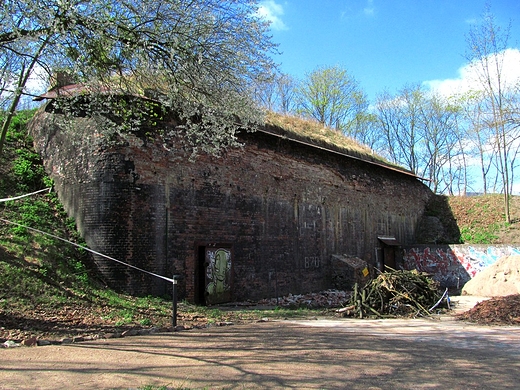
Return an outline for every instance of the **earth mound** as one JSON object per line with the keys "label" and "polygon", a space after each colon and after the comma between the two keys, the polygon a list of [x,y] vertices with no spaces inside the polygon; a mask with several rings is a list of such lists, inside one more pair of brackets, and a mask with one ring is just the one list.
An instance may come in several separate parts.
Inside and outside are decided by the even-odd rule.
{"label": "earth mound", "polygon": [[465,284],[462,290],[462,295],[470,295],[490,297],[500,297],[516,294],[520,294],[520,255],[513,255],[500,258],[495,263],[479,273],[472,279]]}
{"label": "earth mound", "polygon": [[486,325],[520,325],[520,294],[511,295],[500,297],[496,297],[479,303],[471,309],[463,313],[458,316],[459,319]]}

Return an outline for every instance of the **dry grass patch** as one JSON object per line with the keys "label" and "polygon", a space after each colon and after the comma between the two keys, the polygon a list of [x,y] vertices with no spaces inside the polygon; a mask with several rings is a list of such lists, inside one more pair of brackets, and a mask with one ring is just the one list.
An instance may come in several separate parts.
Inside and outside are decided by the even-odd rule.
{"label": "dry grass patch", "polygon": [[288,138],[310,143],[316,146],[322,147],[346,154],[353,157],[385,165],[405,171],[405,169],[389,162],[381,156],[377,155],[372,149],[345,135],[340,132],[325,126],[311,119],[304,119],[296,116],[284,115],[272,112],[268,112],[266,118],[266,130],[280,135],[284,135]]}

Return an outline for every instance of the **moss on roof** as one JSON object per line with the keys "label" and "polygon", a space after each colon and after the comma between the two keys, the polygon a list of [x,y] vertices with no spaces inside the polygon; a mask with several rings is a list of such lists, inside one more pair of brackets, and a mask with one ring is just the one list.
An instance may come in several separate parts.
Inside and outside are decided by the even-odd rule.
{"label": "moss on roof", "polygon": [[377,155],[372,149],[345,135],[337,131],[323,125],[315,121],[294,116],[280,114],[272,112],[268,112],[266,118],[265,131],[299,141],[334,151],[369,162],[378,164],[410,174],[411,172],[402,167],[391,163],[381,156]]}

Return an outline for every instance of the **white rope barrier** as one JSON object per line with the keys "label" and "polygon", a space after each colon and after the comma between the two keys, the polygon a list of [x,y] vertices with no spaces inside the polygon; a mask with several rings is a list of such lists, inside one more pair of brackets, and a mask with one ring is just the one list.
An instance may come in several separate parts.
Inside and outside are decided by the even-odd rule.
{"label": "white rope barrier", "polygon": [[9,201],[16,200],[26,197],[36,194],[46,191],[50,192],[51,190],[51,188],[46,188],[41,190],[40,190],[30,193],[15,197],[9,198],[0,199],[0,203]]}
{"label": "white rope barrier", "polygon": [[[67,240],[50,233],[45,232],[38,229],[33,228],[14,222],[1,218],[0,217],[0,221],[1,221],[31,230],[54,238],[70,244],[77,247],[97,255],[118,263],[137,270],[145,273],[159,278],[174,284],[174,279],[168,278],[164,276],[156,274],[124,262],[120,260],[111,257],[90,249],[86,247]],[[37,191],[42,192],[43,190]]]}

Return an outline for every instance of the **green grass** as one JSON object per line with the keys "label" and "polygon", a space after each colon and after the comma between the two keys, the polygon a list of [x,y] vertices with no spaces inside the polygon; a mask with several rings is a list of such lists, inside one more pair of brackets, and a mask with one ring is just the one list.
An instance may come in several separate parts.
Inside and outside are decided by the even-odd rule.
{"label": "green grass", "polygon": [[268,111],[266,119],[267,128],[272,127],[282,129],[286,134],[288,138],[293,138],[306,141],[318,146],[334,149],[346,154],[357,157],[367,161],[372,161],[406,171],[406,169],[390,162],[381,156],[376,154],[373,150],[352,138],[345,135],[331,128],[326,127],[311,119],[305,119],[295,116],[286,115]]}
{"label": "green grass", "polygon": [[[84,250],[57,239],[14,224],[0,222],[0,273],[3,281],[0,285],[0,314],[23,316],[30,316],[35,309],[45,312],[50,312],[68,307],[91,307],[93,315],[105,316],[109,313],[113,324],[120,325],[130,324],[134,322],[144,325],[150,325],[162,318],[166,324],[171,314],[171,302],[153,297],[136,298],[123,295],[106,288],[97,282],[90,266],[88,253]],[[4,152],[0,157],[0,199],[17,196],[52,186],[52,182],[45,174],[41,160],[33,149],[31,137],[27,135],[26,125],[34,111],[23,111],[16,115],[7,134]],[[9,221],[41,230],[71,241],[79,245],[86,246],[76,229],[74,220],[68,217],[55,194],[45,192],[36,195],[12,201],[0,203],[0,217]]]}
{"label": "green grass", "polygon": [[510,224],[505,222],[503,196],[499,194],[490,194],[470,197],[453,196],[449,198],[450,207],[459,227],[461,236],[461,242],[467,244],[493,244],[508,243],[513,244],[519,242],[520,238],[518,234],[518,225],[517,221],[520,210],[520,197],[516,196],[511,196],[510,201],[511,218],[516,222]]}
{"label": "green grass", "polygon": [[491,244],[495,243],[498,238],[498,232],[504,227],[505,223],[496,223],[486,226],[468,226],[461,228],[461,238],[462,242],[469,244]]}

